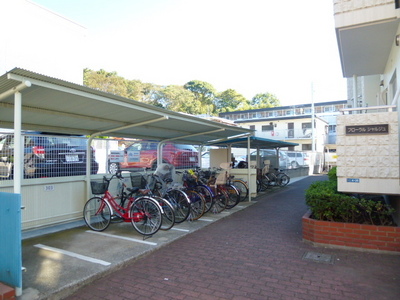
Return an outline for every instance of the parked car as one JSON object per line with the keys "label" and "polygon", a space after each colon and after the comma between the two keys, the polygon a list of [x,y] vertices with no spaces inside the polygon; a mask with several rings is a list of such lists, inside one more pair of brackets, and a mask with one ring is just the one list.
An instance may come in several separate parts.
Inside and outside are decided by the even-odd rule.
{"label": "parked car", "polygon": [[[139,141],[132,144],[120,152],[124,154],[117,158],[111,153],[108,160],[108,170],[112,174],[119,170],[131,170],[147,168],[156,169],[157,165],[157,147],[158,143],[153,141]],[[163,148],[163,163],[168,163],[173,165],[177,168],[194,168],[199,166],[199,162],[198,153],[193,146],[180,144],[166,143]]]}
{"label": "parked car", "polygon": [[[274,149],[261,149],[259,150],[260,162],[262,163],[266,160],[270,160],[270,163],[272,167],[277,167],[278,164],[277,159],[276,150]],[[282,151],[279,151],[279,168],[283,169],[287,169],[289,165],[289,159],[286,153]],[[236,159],[236,167],[240,166],[242,160],[243,161],[247,161],[247,156],[246,155],[240,157]],[[250,153],[250,161],[256,161],[257,155],[257,151],[254,151]]]}
{"label": "parked car", "polygon": [[209,168],[210,166],[210,153],[209,151],[202,153],[202,162],[201,167],[204,168]]}
{"label": "parked car", "polygon": [[[66,135],[52,135],[40,133],[32,133],[32,135],[24,135],[24,177],[29,178],[46,177],[65,176],[82,175],[86,174],[86,163],[87,139],[81,137]],[[5,178],[10,179],[13,177],[14,157],[14,134],[0,134],[0,178]],[[98,170],[98,164],[95,160],[94,152],[92,148],[91,163],[91,174],[96,174]]]}
{"label": "parked car", "polygon": [[290,151],[288,151],[286,152],[288,156],[290,161],[289,166],[290,168],[295,169],[301,167],[305,167],[309,166],[309,158],[308,153],[304,152]]}

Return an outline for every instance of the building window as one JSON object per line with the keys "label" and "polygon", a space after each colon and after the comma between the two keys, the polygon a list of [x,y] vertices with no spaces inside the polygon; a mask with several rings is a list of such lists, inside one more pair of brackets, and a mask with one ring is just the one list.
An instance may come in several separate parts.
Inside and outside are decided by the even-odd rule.
{"label": "building window", "polygon": [[255,130],[255,125],[251,125],[250,124],[249,129],[254,130]]}
{"label": "building window", "polygon": [[262,125],[262,132],[268,131],[272,131],[274,129],[273,125]]}
{"label": "building window", "polygon": [[329,125],[329,133],[336,133],[336,125]]}
{"label": "building window", "polygon": [[302,144],[302,149],[303,151],[307,151],[312,150],[312,145],[310,144]]}

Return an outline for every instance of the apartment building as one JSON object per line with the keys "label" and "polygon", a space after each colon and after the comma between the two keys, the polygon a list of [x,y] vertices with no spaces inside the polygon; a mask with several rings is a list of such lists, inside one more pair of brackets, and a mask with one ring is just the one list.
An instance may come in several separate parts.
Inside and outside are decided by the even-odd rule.
{"label": "apartment building", "polygon": [[396,219],[400,220],[400,211],[399,119],[399,77],[396,73],[400,67],[400,0],[377,0],[373,1],[355,0],[333,0],[333,6],[336,32],[343,74],[349,80],[349,103],[351,108],[344,110],[343,114],[337,117],[337,158],[338,189],[343,192],[381,194],[386,195],[386,199],[397,211]]}
{"label": "apartment building", "polygon": [[[221,113],[220,117],[227,119],[248,128],[256,130],[256,136],[264,138],[286,141],[300,144],[298,146],[290,148],[287,150],[324,152],[327,145],[333,146],[336,142],[336,117],[342,109],[346,108],[348,103],[347,100],[323,102],[313,104],[303,104],[251,110]],[[313,129],[312,125],[313,119],[315,125]],[[314,109],[314,117],[312,112]]]}

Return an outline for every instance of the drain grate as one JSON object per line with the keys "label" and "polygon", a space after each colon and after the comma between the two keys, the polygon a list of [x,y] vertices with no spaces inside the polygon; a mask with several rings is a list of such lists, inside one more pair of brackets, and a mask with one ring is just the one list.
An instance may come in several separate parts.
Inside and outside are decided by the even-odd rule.
{"label": "drain grate", "polygon": [[333,264],[334,262],[334,257],[333,255],[317,253],[315,252],[307,252],[303,255],[302,259],[316,262],[321,263]]}

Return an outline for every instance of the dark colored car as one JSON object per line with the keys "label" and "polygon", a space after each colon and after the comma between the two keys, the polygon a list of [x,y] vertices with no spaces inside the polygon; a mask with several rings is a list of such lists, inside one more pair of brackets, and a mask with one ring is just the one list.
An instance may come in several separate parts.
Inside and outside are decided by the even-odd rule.
{"label": "dark colored car", "polygon": [[[67,135],[50,135],[36,134],[34,135],[24,135],[24,178],[53,177],[62,176],[86,175],[86,161],[87,139],[80,137],[75,137]],[[14,134],[2,134],[0,137],[0,178],[13,178],[14,149]],[[93,148],[92,150],[91,161],[91,174],[96,174],[98,170],[98,164],[95,160]]]}
{"label": "dark colored car", "polygon": [[[109,172],[113,174],[119,170],[135,170],[146,168],[156,169],[157,165],[157,147],[158,143],[153,141],[138,141],[123,150],[123,156],[118,160],[114,160],[109,157]],[[199,162],[198,153],[193,146],[180,144],[166,143],[163,148],[163,163],[168,163],[177,168],[193,168],[199,166]]]}

